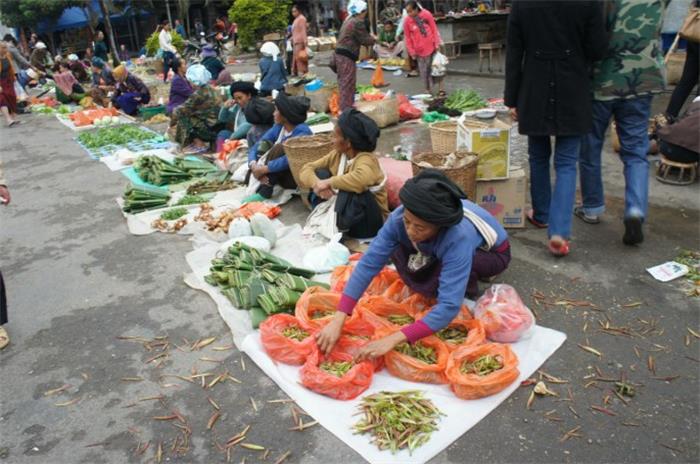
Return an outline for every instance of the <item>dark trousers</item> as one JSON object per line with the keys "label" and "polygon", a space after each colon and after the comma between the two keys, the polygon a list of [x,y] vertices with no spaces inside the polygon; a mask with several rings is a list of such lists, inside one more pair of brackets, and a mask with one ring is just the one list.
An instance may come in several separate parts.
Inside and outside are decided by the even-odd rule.
{"label": "dark trousers", "polygon": [[3,277],[0,271],[0,327],[8,322],[7,305],[6,294]]}
{"label": "dark trousers", "polygon": [[664,155],[668,160],[680,163],[691,163],[698,162],[700,158],[698,153],[687,149],[678,145],[669,143],[662,140],[660,142],[660,153]]}
{"label": "dark trousers", "polygon": [[[172,68],[172,63],[175,57],[175,55],[171,52],[167,51],[163,52],[163,66],[164,78],[163,82],[166,82],[169,70]],[[175,73],[178,70],[174,70]]]}
{"label": "dark trousers", "polygon": [[686,58],[681,78],[673,92],[666,111],[667,115],[677,118],[683,105],[687,99],[694,87],[697,85],[700,93],[700,66],[699,62],[700,58],[700,44],[688,40]]}
{"label": "dark trousers", "polygon": [[477,250],[473,258],[472,265],[466,292],[467,296],[474,298],[479,295],[478,280],[480,279],[493,277],[502,273],[509,265],[511,258],[510,247],[507,241],[498,248],[494,250],[485,251],[481,249]]}

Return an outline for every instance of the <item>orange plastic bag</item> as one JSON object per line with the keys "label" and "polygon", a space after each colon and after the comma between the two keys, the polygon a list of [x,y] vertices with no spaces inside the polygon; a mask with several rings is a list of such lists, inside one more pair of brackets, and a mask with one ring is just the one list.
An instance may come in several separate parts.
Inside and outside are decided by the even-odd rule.
{"label": "orange plastic bag", "polygon": [[[358,303],[356,310],[360,312],[363,318],[372,325],[375,329],[388,328],[398,328],[409,324],[415,321],[418,317],[419,312],[413,306],[397,303],[383,296],[368,296],[361,299]],[[392,320],[392,319],[410,318],[410,321]]]}
{"label": "orange plastic bag", "polygon": [[[317,331],[329,323],[335,314],[341,297],[341,293],[331,292],[319,287],[309,287],[302,295],[297,302],[295,309],[295,315],[303,327],[313,331]],[[346,324],[360,318],[356,310],[351,317],[346,320]]]}
{"label": "orange plastic bag", "polygon": [[485,343],[485,331],[482,323],[478,320],[461,320],[455,319],[443,330],[453,328],[459,328],[466,329],[467,333],[466,339],[461,343],[455,344],[454,342],[446,340],[442,337],[442,331],[437,332],[435,335],[443,342],[450,352],[451,352],[462,346],[476,346]]}
{"label": "orange plastic bag", "polygon": [[309,336],[300,341],[283,336],[283,331],[290,327],[294,327],[303,328],[301,323],[293,316],[286,314],[277,314],[267,318],[259,327],[262,345],[267,353],[273,360],[287,364],[296,365],[300,365],[304,363],[309,355],[317,349],[313,333],[309,332]]}
{"label": "orange plastic bag", "polygon": [[[365,291],[365,295],[380,295],[384,293],[393,282],[400,278],[398,273],[390,268],[386,267],[378,273]],[[342,293],[354,270],[354,265],[336,266],[330,277],[330,287],[331,291]]]}
{"label": "orange plastic bag", "polygon": [[512,286],[504,284],[496,284],[491,286],[477,302],[474,312],[474,317],[483,323],[487,337],[491,340],[502,343],[511,343],[527,336],[528,331],[534,324],[535,320],[534,316],[521,300],[516,290]]}
{"label": "orange plastic bag", "polygon": [[[335,348],[355,357],[366,344],[372,341],[375,331],[374,327],[365,320],[360,312],[360,317],[354,320],[349,321],[344,324],[341,337],[338,340]],[[383,358],[379,357],[369,361],[373,364],[375,372],[383,369]]]}
{"label": "orange plastic bag", "polygon": [[[450,353],[445,374],[453,391],[460,399],[478,399],[498,393],[517,380],[519,373],[518,366],[519,362],[517,357],[508,345],[490,343],[476,346],[463,346]],[[464,374],[460,371],[464,362],[473,362],[485,355],[497,356],[502,364],[503,368],[482,376],[475,373]]]}
{"label": "orange plastic bag", "polygon": [[354,266],[352,265],[344,265],[338,266],[332,271],[330,278],[330,290],[334,292],[342,293],[352,273]]}
{"label": "orange plastic bag", "polygon": [[339,94],[337,90],[334,90],[329,100],[329,110],[332,115],[337,117],[340,113],[339,98]]}
{"label": "orange plastic bag", "polygon": [[[388,371],[393,375],[400,378],[411,381],[427,383],[441,384],[448,383],[444,373],[449,356],[449,351],[441,340],[433,336],[429,336],[422,339],[417,342],[434,349],[437,357],[435,364],[428,364],[410,356],[401,353],[395,350],[388,352],[384,357],[384,363]],[[380,329],[375,334],[375,340],[394,333],[397,329]]]}
{"label": "orange plastic bag", "polygon": [[433,307],[436,303],[436,299],[432,298],[426,297],[418,293],[413,292],[399,277],[387,289],[383,294],[387,298],[399,303],[413,306],[418,311],[425,311]]}
{"label": "orange plastic bag", "polygon": [[277,217],[281,212],[281,207],[270,204],[261,202],[249,202],[240,207],[235,213],[234,216],[239,217],[243,217],[249,220],[254,214],[259,213],[265,214],[270,219]]}
{"label": "orange plastic bag", "polygon": [[382,87],[385,85],[383,71],[381,64],[377,64],[376,68],[373,74],[371,81],[371,85],[375,87]]}
{"label": "orange plastic bag", "polygon": [[329,361],[351,362],[354,357],[336,348],[326,357],[322,356],[319,350],[315,350],[308,358],[300,371],[300,380],[302,385],[313,391],[338,400],[349,400],[355,398],[368,389],[372,381],[374,367],[370,362],[364,361],[354,365],[341,377],[325,372],[319,367],[322,362]]}

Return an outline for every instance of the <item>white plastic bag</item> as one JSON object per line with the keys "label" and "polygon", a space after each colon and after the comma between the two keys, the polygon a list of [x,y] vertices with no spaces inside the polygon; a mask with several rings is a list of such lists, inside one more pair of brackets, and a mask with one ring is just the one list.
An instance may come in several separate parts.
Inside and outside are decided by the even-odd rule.
{"label": "white plastic bag", "polygon": [[316,206],[307,219],[306,223],[303,230],[304,235],[312,236],[318,234],[326,238],[331,239],[338,233],[337,224],[337,216],[335,210],[336,194],[332,198]]}
{"label": "white plastic bag", "polygon": [[228,235],[230,239],[247,236],[252,236],[253,234],[250,224],[248,220],[244,218],[235,218],[229,226]]}
{"label": "white plastic bag", "polygon": [[445,75],[447,66],[449,63],[449,59],[443,54],[438,51],[433,56],[431,68],[431,75],[434,77],[441,77]]}
{"label": "white plastic bag", "polygon": [[348,263],[350,255],[350,250],[340,243],[342,237],[342,233],[337,233],[330,241],[327,245],[325,245],[313,248],[304,255],[303,262],[303,267],[319,273],[325,273],[330,272],[338,266],[344,265]]}

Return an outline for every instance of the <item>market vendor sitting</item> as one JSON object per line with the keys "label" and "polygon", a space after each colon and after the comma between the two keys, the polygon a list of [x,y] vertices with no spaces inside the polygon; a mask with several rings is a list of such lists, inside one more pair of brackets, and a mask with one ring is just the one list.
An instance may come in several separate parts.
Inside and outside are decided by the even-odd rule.
{"label": "market vendor sitting", "polygon": [[217,151],[219,151],[227,139],[236,140],[246,139],[248,133],[252,126],[246,119],[244,112],[246,106],[253,97],[257,96],[257,90],[253,83],[239,81],[231,84],[230,89],[231,98],[225,102],[219,113],[219,121],[228,127],[220,131],[217,136]]}
{"label": "market vendor sitting", "polygon": [[97,103],[107,106],[110,101],[106,94],[114,90],[116,83],[111,68],[101,59],[96,57],[93,58],[91,63],[92,75],[92,88],[88,91],[88,95]]}
{"label": "market vendor sitting", "polygon": [[53,78],[56,85],[55,92],[57,101],[66,104],[80,102],[85,96],[85,91],[81,84],[78,81],[69,67],[69,63],[62,61],[57,65],[57,70],[54,74]]}
{"label": "market vendor sitting", "polygon": [[127,68],[123,64],[116,67],[112,73],[116,81],[115,89],[112,101],[117,108],[129,115],[135,115],[140,105],[148,104],[150,100],[150,92],[144,82],[133,74],[128,72]]}
{"label": "market vendor sitting", "polygon": [[68,67],[75,77],[80,83],[90,83],[90,77],[87,69],[80,60],[76,54],[69,54],[67,58],[68,58]]}
{"label": "market vendor sitting", "polygon": [[310,196],[310,201],[313,207],[337,195],[334,211],[337,215],[336,224],[338,229],[355,238],[370,238],[375,236],[382,226],[389,212],[388,207],[387,194],[384,186],[386,179],[377,158],[371,153],[375,150],[380,131],[376,123],[366,115],[354,109],[348,109],[340,115],[334,134],[335,148],[327,155],[302,167],[300,174],[300,181],[304,186],[314,189]]}
{"label": "market vendor sitting", "polygon": [[212,45],[206,45],[202,48],[201,55],[202,60],[201,64],[208,70],[211,75],[213,80],[217,80],[218,76],[225,68],[225,66],[218,57],[217,54]]}
{"label": "market vendor sitting", "polygon": [[174,139],[182,147],[185,154],[195,154],[207,152],[211,147],[211,143],[215,141],[216,136],[223,126],[219,123],[218,118],[221,103],[218,93],[210,86],[211,75],[202,64],[194,64],[187,69],[186,77],[193,84],[195,91],[182,105],[175,109],[171,120],[175,121],[174,134]]}
{"label": "market vendor sitting", "polygon": [[187,65],[185,59],[173,58],[172,67],[175,73],[171,82],[171,84],[168,103],[166,107],[166,114],[171,115],[175,109],[184,103],[191,96],[194,91],[192,84],[186,78]]}
{"label": "market vendor sitting", "polygon": [[344,290],[333,319],[316,337],[320,349],[328,354],[339,338],[345,319],[350,315],[371,281],[391,259],[404,283],[414,291],[425,296],[437,298],[437,304],[421,319],[390,335],[367,344],[358,355],[358,359],[375,358],[383,355],[407,339],[411,344],[444,328],[458,315],[465,295],[475,299],[478,292],[478,279],[498,275],[506,269],[510,261],[510,248],[506,231],[489,212],[466,199],[465,193],[440,171],[427,168],[405,183],[398,195],[403,205],[393,211],[367,251],[357,264]]}
{"label": "market vendor sitting", "polygon": [[278,185],[286,189],[296,189],[296,184],[289,168],[289,163],[282,144],[288,139],[312,134],[311,129],[305,123],[310,104],[309,98],[299,96],[291,97],[281,92],[275,100],[276,109],[274,113],[275,125],[249,150],[248,160],[252,178],[256,179],[261,183],[256,192],[266,198],[270,198],[273,193],[273,186]]}
{"label": "market vendor sitting", "polygon": [[404,42],[396,39],[396,26],[392,21],[388,20],[383,23],[383,28],[380,32],[377,42],[374,46],[374,50],[378,58],[396,58],[404,52]]}
{"label": "market vendor sitting", "polygon": [[275,105],[267,99],[258,96],[252,98],[245,107],[244,112],[247,122],[252,125],[246,137],[249,147],[253,147],[274,124],[274,119]]}

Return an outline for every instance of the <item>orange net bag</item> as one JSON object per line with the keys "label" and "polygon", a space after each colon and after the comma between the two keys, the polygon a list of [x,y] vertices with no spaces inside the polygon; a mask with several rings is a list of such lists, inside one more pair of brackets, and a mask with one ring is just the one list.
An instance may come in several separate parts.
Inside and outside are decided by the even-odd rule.
{"label": "orange net bag", "polygon": [[[461,399],[477,399],[492,395],[501,391],[517,380],[519,374],[517,357],[508,345],[489,343],[476,346],[463,346],[450,353],[445,374],[453,392]],[[486,362],[478,363],[489,355],[491,360],[495,359],[502,367],[496,370],[489,368]]]}
{"label": "orange net bag", "polygon": [[[426,348],[431,349],[434,356],[434,363],[427,363],[413,356],[396,351],[402,349],[403,344],[399,344],[395,349],[384,355],[384,362],[387,369],[392,375],[406,380],[418,382],[440,384],[448,383],[444,373],[449,356],[449,352],[442,341],[433,336],[429,336],[418,341],[414,344],[418,349],[425,350]],[[380,329],[375,334],[375,339],[381,338],[395,332],[397,329]]]}
{"label": "orange net bag", "polygon": [[[313,391],[338,400],[349,400],[355,398],[368,389],[372,381],[374,366],[369,362],[365,361],[355,364],[353,362],[353,356],[336,348],[325,358],[317,349],[310,355],[300,371],[300,380],[302,385]],[[337,371],[341,376],[323,370],[325,363],[344,363],[339,366],[335,364],[334,368],[342,370]]]}
{"label": "orange net bag", "polygon": [[[304,363],[310,353],[317,350],[315,340],[313,334],[302,327],[301,323],[293,316],[286,314],[277,314],[267,318],[259,327],[262,345],[267,353],[273,360],[287,364],[296,365],[300,365]],[[294,336],[286,336],[285,332],[289,335]]]}
{"label": "orange net bag", "polygon": [[395,302],[383,296],[368,296],[361,299],[358,303],[356,310],[360,312],[363,318],[376,329],[387,328],[398,328],[413,323],[418,317],[419,311],[411,306]]}
{"label": "orange net bag", "polygon": [[483,326],[479,320],[463,320],[455,319],[446,327],[434,335],[442,341],[448,349],[451,352],[462,346],[476,346],[485,342],[485,331]]}

